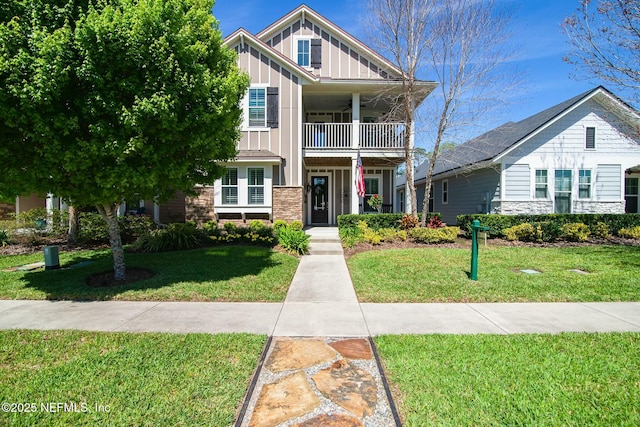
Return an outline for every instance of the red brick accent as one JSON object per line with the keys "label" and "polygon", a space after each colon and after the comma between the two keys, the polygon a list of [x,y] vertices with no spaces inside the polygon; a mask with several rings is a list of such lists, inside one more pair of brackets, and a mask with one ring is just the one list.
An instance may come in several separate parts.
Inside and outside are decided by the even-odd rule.
{"label": "red brick accent", "polygon": [[280,219],[288,222],[296,220],[299,221],[303,220],[303,187],[275,186],[273,188],[273,219],[276,220]]}

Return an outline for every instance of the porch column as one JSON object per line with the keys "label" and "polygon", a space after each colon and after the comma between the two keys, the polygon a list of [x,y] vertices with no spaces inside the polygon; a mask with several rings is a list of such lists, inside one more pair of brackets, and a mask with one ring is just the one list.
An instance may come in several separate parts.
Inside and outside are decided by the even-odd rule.
{"label": "porch column", "polygon": [[355,149],[359,149],[360,145],[360,93],[353,93],[352,96],[352,147]]}
{"label": "porch column", "polygon": [[51,227],[53,225],[52,222],[53,209],[54,209],[53,199],[54,195],[52,193],[48,193],[46,197],[45,203],[46,211],[46,219],[47,227]]}
{"label": "porch column", "polygon": [[360,197],[358,196],[357,189],[357,154],[352,155],[351,182],[351,195],[350,199],[351,203],[350,208],[351,206],[350,213],[355,214],[361,213],[359,211],[359,205]]}
{"label": "porch column", "polygon": [[160,221],[160,206],[158,203],[158,196],[155,196],[153,202],[154,202],[153,209],[153,219],[155,223],[159,223]]}

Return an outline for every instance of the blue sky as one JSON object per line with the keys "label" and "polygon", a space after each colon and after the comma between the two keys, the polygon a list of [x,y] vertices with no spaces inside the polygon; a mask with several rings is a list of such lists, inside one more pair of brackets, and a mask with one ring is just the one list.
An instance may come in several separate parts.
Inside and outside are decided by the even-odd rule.
{"label": "blue sky", "polygon": [[[514,59],[516,65],[524,72],[526,84],[516,94],[504,93],[509,102],[508,110],[488,120],[469,136],[474,136],[508,121],[518,121],[590,89],[596,86],[599,82],[577,81],[569,77],[574,68],[561,59],[569,50],[567,39],[560,26],[565,17],[572,14],[579,5],[579,0],[499,0],[516,8],[513,25],[514,29],[512,42],[519,53]],[[256,33],[301,4],[301,1],[289,0],[217,0],[213,13],[220,22],[220,28],[225,36],[242,26],[252,33]],[[350,33],[366,43],[367,39],[362,22],[366,12],[363,8],[365,2],[361,0],[306,0],[306,4]]]}

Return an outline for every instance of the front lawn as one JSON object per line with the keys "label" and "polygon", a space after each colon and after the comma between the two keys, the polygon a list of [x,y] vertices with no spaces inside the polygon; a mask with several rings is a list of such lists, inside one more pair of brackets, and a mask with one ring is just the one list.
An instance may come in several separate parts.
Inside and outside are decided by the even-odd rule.
{"label": "front lawn", "polygon": [[[188,251],[157,253],[126,253],[127,267],[138,267],[151,270],[156,273],[153,278],[119,286],[93,288],[85,283],[86,278],[92,274],[112,269],[112,259],[110,250],[71,252],[60,253],[61,270],[21,272],[0,272],[0,299],[113,300],[194,301],[256,301],[279,302],[284,300],[298,263],[298,258],[263,247],[253,246],[219,246]],[[43,254],[0,257],[0,270],[10,267],[43,261]],[[91,261],[95,264],[71,268],[67,267],[85,261]]]}
{"label": "front lawn", "polygon": [[508,336],[480,335],[380,336],[375,341],[394,391],[394,400],[398,404],[406,426],[444,425],[449,426],[495,426],[499,425],[524,426],[605,426],[640,425],[640,334],[636,333],[608,334],[512,335]]}
{"label": "front lawn", "polygon": [[[470,249],[459,249],[431,247],[427,248],[394,250],[382,250],[359,253],[349,258],[347,262],[356,291],[361,302],[551,302],[640,301],[640,286],[638,282],[640,271],[640,251],[637,247],[619,246],[581,246],[558,248],[480,246],[478,282],[468,279],[470,267]],[[540,274],[524,274],[523,269],[540,271]],[[569,270],[580,270],[586,274]]]}
{"label": "front lawn", "polygon": [[187,335],[108,333],[68,331],[0,331],[0,397],[3,403],[3,411],[0,415],[0,424],[19,426],[112,425],[196,425],[227,426],[232,424],[267,337],[244,334],[224,334],[220,335],[192,334]]}

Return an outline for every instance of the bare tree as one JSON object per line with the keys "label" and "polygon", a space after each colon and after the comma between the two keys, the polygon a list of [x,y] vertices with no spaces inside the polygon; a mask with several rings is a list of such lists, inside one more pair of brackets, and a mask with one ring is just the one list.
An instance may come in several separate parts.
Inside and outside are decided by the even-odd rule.
{"label": "bare tree", "polygon": [[[423,225],[425,225],[433,171],[441,142],[458,128],[475,120],[494,106],[504,101],[504,93],[518,83],[518,74],[499,74],[500,66],[513,55],[506,46],[511,11],[498,7],[496,0],[369,0],[369,12],[375,18],[372,27],[372,38],[378,49],[391,58],[402,71],[403,87],[403,111],[408,125],[416,121],[415,101],[416,97],[415,84],[424,76],[436,81],[438,85],[434,92],[424,103],[433,140],[423,203]],[[413,164],[413,153],[407,151],[406,164]],[[407,168],[407,181],[413,181],[413,171]],[[412,203],[415,203],[415,189],[412,185]]]}
{"label": "bare tree", "polygon": [[611,83],[618,88],[630,92],[630,98],[640,103],[640,2],[636,0],[580,0],[580,6],[575,14],[566,18],[563,24],[563,28],[569,39],[571,51],[564,60],[578,67],[578,73],[573,76],[600,79]]}

